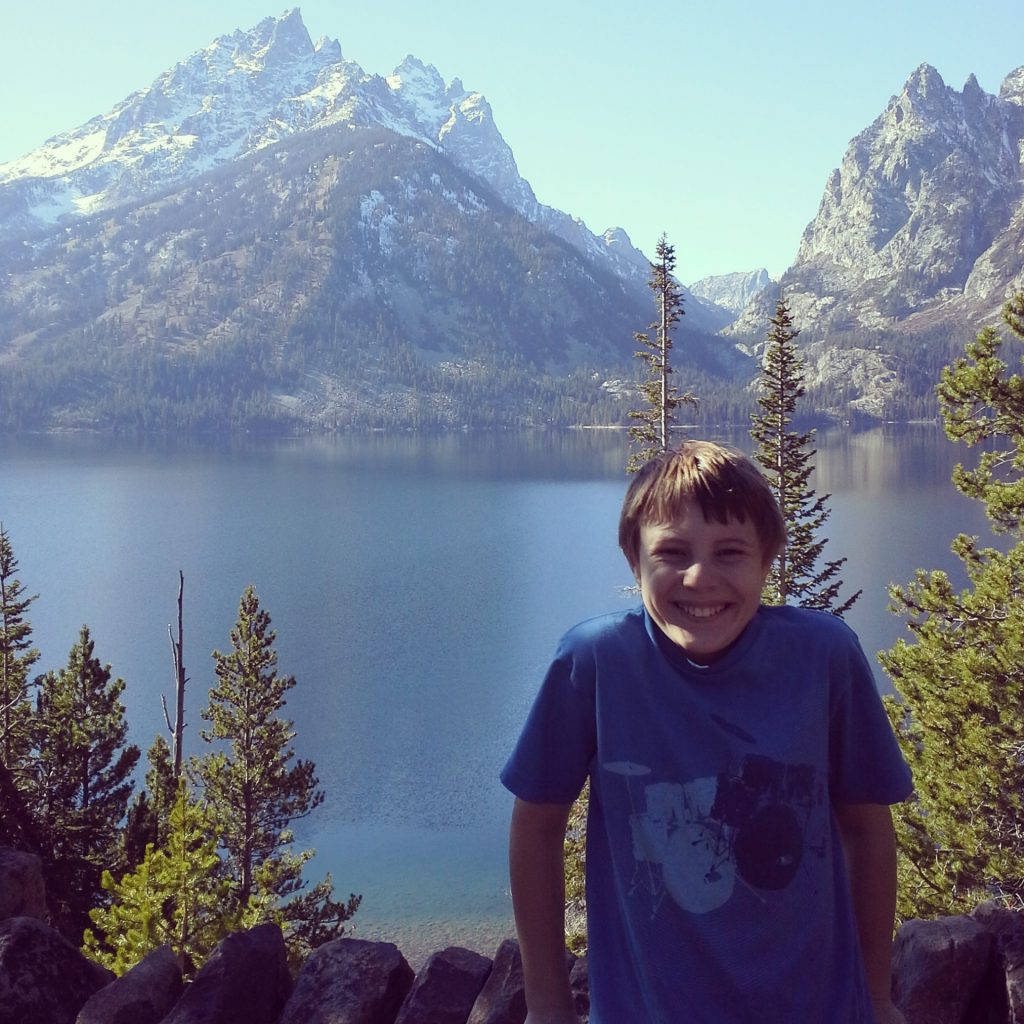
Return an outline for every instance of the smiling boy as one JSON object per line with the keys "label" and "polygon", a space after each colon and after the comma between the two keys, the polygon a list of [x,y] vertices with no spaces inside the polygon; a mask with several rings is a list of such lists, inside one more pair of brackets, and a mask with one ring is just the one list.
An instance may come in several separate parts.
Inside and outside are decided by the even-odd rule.
{"label": "smiling boy", "polygon": [[760,606],[767,571],[785,542],[785,526],[771,491],[755,465],[735,451],[707,442],[689,442],[647,464],[632,480],[620,516],[619,542],[640,588],[642,607],[586,621],[563,637],[502,780],[516,796],[510,841],[512,895],[522,954],[529,1024],[570,1024],[575,1021],[565,968],[563,838],[568,813],[588,776],[591,788],[587,833],[588,959],[592,1024],[889,1024],[902,1019],[889,1000],[889,959],[895,895],[895,851],[889,805],[909,796],[911,783],[856,636],[836,617],[799,608]]}

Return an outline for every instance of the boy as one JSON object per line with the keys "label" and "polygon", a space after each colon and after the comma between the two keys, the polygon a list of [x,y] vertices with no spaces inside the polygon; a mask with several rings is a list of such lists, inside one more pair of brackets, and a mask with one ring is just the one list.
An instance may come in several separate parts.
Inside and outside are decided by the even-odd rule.
{"label": "boy", "polygon": [[909,796],[911,783],[856,636],[835,616],[793,607],[761,607],[760,596],[770,565],[785,543],[785,526],[773,494],[755,465],[739,453],[708,442],[690,442],[649,462],[634,478],[626,494],[619,526],[619,542],[640,587],[643,607],[583,622],[563,638],[502,780],[516,796],[510,842],[512,895],[522,954],[529,1024],[574,1024],[564,956],[562,840],[568,812],[589,774],[591,787],[587,835],[588,959],[592,1024],[889,1024],[903,1020],[889,1000],[889,964],[895,893],[895,850],[889,806]]}

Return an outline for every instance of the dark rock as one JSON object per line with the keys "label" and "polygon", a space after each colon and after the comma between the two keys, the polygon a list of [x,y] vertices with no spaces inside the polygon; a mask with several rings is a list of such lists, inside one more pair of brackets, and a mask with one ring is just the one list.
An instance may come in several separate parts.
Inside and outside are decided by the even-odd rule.
{"label": "dark rock", "polygon": [[519,943],[509,938],[500,945],[495,956],[491,972],[471,1012],[466,1024],[523,1024],[526,1016],[526,1006]]}
{"label": "dark rock", "polygon": [[45,921],[47,911],[41,861],[39,857],[31,853],[0,847],[0,920],[16,917],[30,917]]}
{"label": "dark rock", "polygon": [[994,946],[993,936],[983,925],[969,917],[957,916],[924,921],[915,919],[904,924],[896,935],[893,954],[893,1000],[906,1017],[908,1024],[969,1024],[987,1024],[991,1007],[987,1006]]}
{"label": "dark rock", "polygon": [[1024,914],[989,902],[977,908],[970,917],[992,934],[995,946],[993,977],[990,987],[994,996],[1001,1000],[1002,1005],[998,1007],[1002,1016],[979,1019],[984,1024],[991,1022],[1015,1024],[1024,1024]]}
{"label": "dark rock", "polygon": [[0,1024],[73,1024],[77,1013],[90,996],[113,980],[113,974],[87,959],[55,930],[35,918],[17,917],[0,922]]}
{"label": "dark rock", "polygon": [[572,992],[574,1009],[581,1020],[588,1020],[590,1007],[588,970],[587,959],[585,955],[577,959],[573,964],[570,971],[570,987]]}
{"label": "dark rock", "polygon": [[397,948],[392,943],[374,942],[343,937],[325,944],[314,951],[301,969],[292,995],[284,1009],[279,1024],[392,1024],[414,980],[413,971]]}
{"label": "dark rock", "polygon": [[76,1020],[76,1024],[159,1024],[171,1010],[182,994],[183,987],[182,974],[176,958],[170,946],[163,946],[152,952],[122,976],[97,992],[87,1000]]}
{"label": "dark rock", "polygon": [[287,953],[281,930],[276,924],[266,923],[245,932],[234,933],[223,939],[162,1024],[275,1024],[289,994],[291,981],[287,966]]}
{"label": "dark rock", "polygon": [[465,1024],[476,1000],[491,970],[491,960],[469,950],[456,947],[450,947],[431,956],[419,972],[400,1010],[396,1024]]}

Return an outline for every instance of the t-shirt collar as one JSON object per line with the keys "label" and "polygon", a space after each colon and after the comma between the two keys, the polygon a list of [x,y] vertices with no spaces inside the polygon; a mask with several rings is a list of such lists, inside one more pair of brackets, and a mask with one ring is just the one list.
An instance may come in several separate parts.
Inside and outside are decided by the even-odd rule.
{"label": "t-shirt collar", "polygon": [[763,610],[762,605],[740,635],[723,655],[708,665],[702,665],[686,656],[685,651],[671,640],[667,636],[654,621],[644,606],[643,613],[647,633],[659,651],[674,667],[690,676],[706,677],[716,675],[735,666],[742,659],[755,641],[762,628]]}

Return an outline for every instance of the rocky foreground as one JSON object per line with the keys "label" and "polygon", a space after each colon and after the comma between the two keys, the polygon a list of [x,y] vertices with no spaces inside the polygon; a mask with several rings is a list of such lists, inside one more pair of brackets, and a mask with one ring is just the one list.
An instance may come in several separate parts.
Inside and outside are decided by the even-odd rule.
{"label": "rocky foreground", "polygon": [[[433,954],[416,974],[395,944],[342,937],[315,950],[293,980],[288,970],[284,940],[277,925],[268,924],[227,936],[187,986],[170,947],[157,949],[120,978],[91,961],[44,922],[45,904],[38,858],[17,851],[0,849],[0,1024],[523,1024],[526,1012],[518,944],[512,938],[501,943],[493,959],[455,947]],[[968,916],[908,922],[898,932],[893,950],[894,998],[910,1024],[1021,1024],[1024,1020],[1024,914],[987,904]],[[589,1005],[586,960],[566,956],[579,1019],[586,1022]]]}

